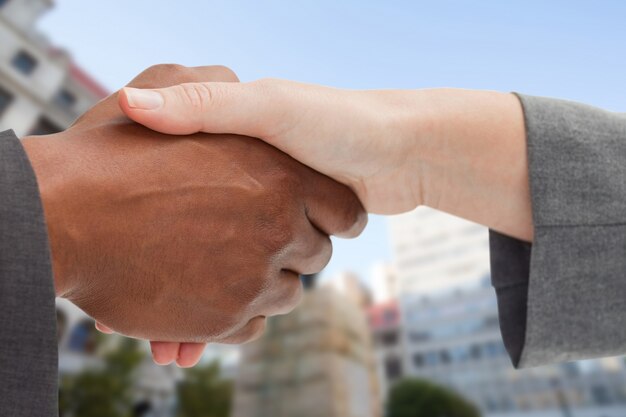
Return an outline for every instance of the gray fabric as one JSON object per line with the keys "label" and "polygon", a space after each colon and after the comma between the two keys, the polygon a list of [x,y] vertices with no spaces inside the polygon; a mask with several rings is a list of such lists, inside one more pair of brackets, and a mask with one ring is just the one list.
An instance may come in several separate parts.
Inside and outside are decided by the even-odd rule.
{"label": "gray fabric", "polygon": [[[535,236],[531,249],[527,309],[524,343],[518,363],[519,367],[529,367],[556,362],[626,354],[626,116],[571,102],[537,97],[519,96],[524,108],[527,135],[530,179]],[[522,247],[514,253],[504,250],[505,244],[494,244],[491,251],[492,262],[517,262],[527,256]],[[508,273],[520,275],[515,280],[525,274],[522,267]],[[503,243],[508,237],[492,236]]]}
{"label": "gray fabric", "polygon": [[527,312],[531,243],[520,241],[490,230],[490,237],[489,242],[491,254],[491,276],[493,287],[495,288],[498,304],[499,322],[504,343],[514,366],[518,366],[520,361],[525,342],[526,331]]}
{"label": "gray fabric", "polygon": [[0,257],[0,415],[13,417],[56,416],[58,412],[57,401],[58,396],[57,385],[58,384],[55,300],[46,228],[36,180],[28,159],[17,137],[11,132],[0,133]]}

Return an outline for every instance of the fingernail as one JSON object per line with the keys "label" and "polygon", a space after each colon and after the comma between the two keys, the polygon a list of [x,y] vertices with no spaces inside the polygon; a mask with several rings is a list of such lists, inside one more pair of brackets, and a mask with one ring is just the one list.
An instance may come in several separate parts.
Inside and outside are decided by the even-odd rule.
{"label": "fingernail", "polygon": [[164,360],[164,358],[153,356],[153,360],[157,365],[164,366],[171,364],[174,361],[172,360]]}
{"label": "fingernail", "polygon": [[154,110],[160,108],[163,104],[164,100],[162,95],[156,91],[131,88],[125,88],[125,92],[127,97],[128,103],[131,108],[139,109],[144,110]]}

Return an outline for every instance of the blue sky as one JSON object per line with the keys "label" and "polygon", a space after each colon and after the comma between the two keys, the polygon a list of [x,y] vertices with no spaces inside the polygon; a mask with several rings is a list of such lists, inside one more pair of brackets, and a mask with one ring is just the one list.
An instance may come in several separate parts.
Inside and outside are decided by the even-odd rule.
{"label": "blue sky", "polygon": [[[99,2],[79,0],[57,0],[55,9],[42,20],[40,27],[56,43],[69,49],[79,63],[110,89],[117,89],[146,67],[156,63],[173,62],[188,65],[222,64],[233,68],[243,81],[264,77],[278,77],[348,88],[394,88],[455,87],[502,90],[572,99],[618,111],[626,111],[626,1],[445,1],[362,1],[192,0],[163,1],[149,0],[111,0]],[[374,215],[366,232],[356,241],[336,241],[334,258],[327,270],[332,272],[349,268],[366,278],[371,263],[392,258],[385,220]]]}

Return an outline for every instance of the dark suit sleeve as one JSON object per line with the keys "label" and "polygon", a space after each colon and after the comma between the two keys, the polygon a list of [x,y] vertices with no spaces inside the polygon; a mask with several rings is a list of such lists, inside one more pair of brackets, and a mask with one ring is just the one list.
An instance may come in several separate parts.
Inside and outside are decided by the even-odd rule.
{"label": "dark suit sleeve", "polygon": [[54,290],[46,227],[36,179],[26,154],[18,138],[11,132],[2,132],[0,136],[0,382],[0,415],[13,417],[54,416],[58,413],[56,319]]}
{"label": "dark suit sleeve", "polygon": [[490,231],[492,280],[498,297],[502,335],[514,364],[519,367],[528,367],[557,362],[626,354],[626,116],[571,102],[537,97],[519,96],[524,109],[528,149],[529,173],[535,231],[533,245]]}

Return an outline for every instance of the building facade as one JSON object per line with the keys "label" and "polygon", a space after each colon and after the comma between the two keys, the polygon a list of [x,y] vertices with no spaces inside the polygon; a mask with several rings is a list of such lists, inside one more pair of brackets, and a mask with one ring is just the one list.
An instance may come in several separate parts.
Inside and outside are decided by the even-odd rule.
{"label": "building facade", "polygon": [[379,417],[381,411],[370,336],[363,309],[330,285],[307,290],[300,305],[291,314],[269,318],[265,334],[257,341],[242,346],[242,356],[236,385],[233,417]]}
{"label": "building facade", "polygon": [[393,264],[383,262],[374,265],[371,270],[371,285],[372,299],[374,304],[386,303],[387,301],[397,300],[399,294],[398,281],[398,277]]}
{"label": "building facade", "polygon": [[404,345],[404,337],[399,305],[394,300],[372,305],[368,309],[368,320],[373,340],[378,379],[381,392],[381,397],[383,405],[387,398],[387,395],[392,385],[406,375],[404,361],[406,357]]}
{"label": "building facade", "polygon": [[495,295],[489,281],[486,280],[475,288],[459,290],[442,296],[418,296],[404,304],[404,338],[405,353],[404,370],[409,375],[434,381],[454,389],[480,407],[486,416],[493,417],[515,416],[558,417],[564,416],[617,417],[626,415],[626,362],[621,358],[554,365],[516,371],[511,364],[500,335]]}
{"label": "building facade", "polygon": [[52,0],[0,0],[0,95],[0,130],[13,129],[20,138],[25,135],[54,133],[66,128],[81,114],[107,95],[107,91],[76,65],[68,54],[52,45],[35,27],[36,20],[53,6]]}
{"label": "building facade", "polygon": [[515,370],[511,364],[501,338],[495,293],[490,284],[488,238],[486,228],[425,208],[421,208],[413,212],[394,217],[391,222],[391,230],[399,289],[399,306],[401,321],[401,344],[404,354],[402,365],[402,375],[431,380],[452,388],[476,404],[487,417],[617,417],[626,416],[626,363],[623,358],[618,358],[554,365],[525,370]]}
{"label": "building facade", "polygon": [[474,285],[478,281],[489,274],[489,258],[488,235],[485,227],[425,207],[421,207],[413,211],[390,218],[389,223],[397,284],[398,294],[431,294]]}

